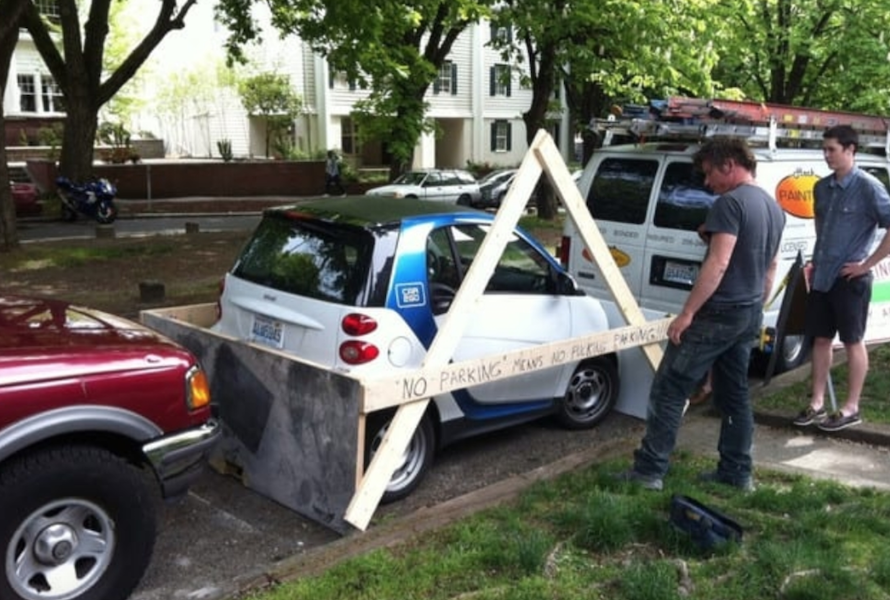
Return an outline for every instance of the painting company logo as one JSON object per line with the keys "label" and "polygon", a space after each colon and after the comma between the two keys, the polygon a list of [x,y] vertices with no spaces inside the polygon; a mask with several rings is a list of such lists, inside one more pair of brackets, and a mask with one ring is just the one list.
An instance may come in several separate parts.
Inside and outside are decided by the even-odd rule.
{"label": "painting company logo", "polygon": [[[609,250],[616,264],[619,268],[628,265],[631,261],[631,257],[626,253],[614,246],[610,246]],[[586,247],[582,251],[582,257],[589,262],[593,263],[595,262],[592,255]]]}
{"label": "painting company logo", "polygon": [[812,171],[799,170],[782,179],[776,187],[775,197],[781,208],[786,212],[799,218],[810,219],[814,218],[814,203],[813,188],[819,177]]}

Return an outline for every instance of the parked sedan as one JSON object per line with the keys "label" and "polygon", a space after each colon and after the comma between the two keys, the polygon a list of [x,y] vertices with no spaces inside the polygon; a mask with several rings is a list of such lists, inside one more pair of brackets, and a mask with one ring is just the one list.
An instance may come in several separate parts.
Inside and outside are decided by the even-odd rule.
{"label": "parked sedan", "polygon": [[139,582],[149,562],[154,545],[158,516],[157,498],[173,499],[185,495],[220,432],[211,414],[209,390],[205,376],[194,356],[177,344],[140,325],[111,315],[59,301],[0,295],[0,558],[3,562],[0,598],[7,600],[126,598]]}
{"label": "parked sedan", "polygon": [[[268,210],[226,278],[220,302],[221,318],[212,328],[217,332],[270,347],[336,371],[371,378],[419,368],[495,218],[491,214],[461,207],[402,199],[372,204],[362,197],[346,197]],[[402,498],[414,490],[431,464],[435,450],[456,441],[548,415],[570,429],[590,428],[600,423],[613,408],[619,393],[618,358],[610,353],[445,393],[434,397],[384,495],[384,503]],[[455,362],[534,346],[609,329],[601,302],[585,295],[548,252],[521,228],[515,228],[452,357]],[[369,458],[380,444],[394,412],[383,410],[368,416],[365,457]]]}
{"label": "parked sedan", "polygon": [[32,216],[40,214],[42,210],[42,207],[38,200],[39,196],[37,188],[34,184],[28,183],[10,182],[10,189],[17,217]]}
{"label": "parked sedan", "polygon": [[406,172],[394,180],[391,184],[371,189],[366,192],[367,195],[384,196],[396,198],[411,198],[432,201],[447,202],[468,205],[479,197],[479,184],[471,174],[465,171],[453,169],[423,170]]}
{"label": "parked sedan", "polygon": [[479,181],[480,189],[480,195],[478,200],[470,204],[478,208],[499,208],[507,192],[515,177],[517,169],[503,169],[490,172]]}

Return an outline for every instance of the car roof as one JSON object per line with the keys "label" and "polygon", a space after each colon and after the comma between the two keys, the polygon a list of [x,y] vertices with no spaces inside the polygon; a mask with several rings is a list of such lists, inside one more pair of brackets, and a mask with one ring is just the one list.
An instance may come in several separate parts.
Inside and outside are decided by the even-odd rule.
{"label": "car roof", "polygon": [[322,198],[291,205],[267,209],[265,213],[277,213],[287,216],[310,216],[317,219],[360,225],[395,223],[410,217],[420,216],[463,213],[477,216],[488,216],[485,212],[450,203],[425,201],[412,198],[386,198],[363,195],[332,198]]}

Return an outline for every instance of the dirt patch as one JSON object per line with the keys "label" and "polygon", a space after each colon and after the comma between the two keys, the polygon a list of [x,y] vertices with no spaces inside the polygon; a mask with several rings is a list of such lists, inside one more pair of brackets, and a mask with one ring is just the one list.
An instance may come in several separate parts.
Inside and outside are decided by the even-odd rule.
{"label": "dirt patch", "polygon": [[[13,253],[0,254],[3,292],[64,299],[135,319],[141,310],[152,308],[216,301],[223,276],[231,266],[250,232],[217,232],[130,238],[72,240],[26,244]],[[163,284],[163,298],[152,301],[143,300],[139,284],[154,282]]]}

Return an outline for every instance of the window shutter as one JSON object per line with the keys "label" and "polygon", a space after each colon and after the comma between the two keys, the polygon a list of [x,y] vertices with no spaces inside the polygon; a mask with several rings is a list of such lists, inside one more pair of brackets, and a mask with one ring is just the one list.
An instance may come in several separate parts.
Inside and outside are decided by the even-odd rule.
{"label": "window shutter", "polygon": [[328,79],[329,90],[334,88],[335,77],[335,74],[333,70],[329,68]]}
{"label": "window shutter", "polygon": [[510,27],[506,27],[507,35],[507,41],[512,44],[513,38],[513,30],[511,25]]}
{"label": "window shutter", "polygon": [[506,147],[507,151],[512,151],[512,123],[508,122],[506,124]]}
{"label": "window shutter", "polygon": [[496,149],[497,124],[498,122],[494,121],[490,124],[490,149],[493,153]]}
{"label": "window shutter", "polygon": [[457,64],[453,63],[451,65],[451,91],[452,95],[457,95]]}
{"label": "window shutter", "polygon": [[497,87],[497,69],[495,65],[490,68],[490,96],[495,96]]}
{"label": "window shutter", "polygon": [[437,75],[433,83],[433,93],[437,95],[440,91],[440,79],[438,75]]}
{"label": "window shutter", "polygon": [[509,97],[511,96],[512,82],[512,71],[511,73],[509,69],[506,69],[508,78],[506,84],[506,96]]}
{"label": "window shutter", "polygon": [[493,41],[496,39],[498,29],[496,25],[492,22],[491,24],[490,22],[490,40]]}
{"label": "window shutter", "polygon": [[348,84],[348,85],[350,91],[354,91],[356,89],[356,85],[354,81],[352,80],[350,80]]}

